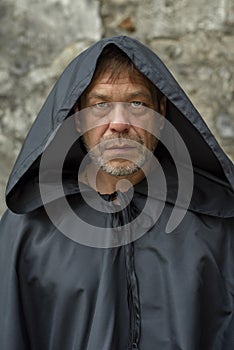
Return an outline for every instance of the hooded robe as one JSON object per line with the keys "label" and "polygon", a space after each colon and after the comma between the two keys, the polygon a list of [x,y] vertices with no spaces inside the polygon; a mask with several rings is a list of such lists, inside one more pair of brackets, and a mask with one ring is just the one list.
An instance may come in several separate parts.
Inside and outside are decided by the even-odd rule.
{"label": "hooded robe", "polygon": [[[154,349],[173,350],[234,350],[234,169],[232,163],[224,153],[203,120],[186,95],[162,62],[152,51],[137,41],[125,36],[121,36],[101,40],[75,58],[65,70],[53,88],[32,127],[26,139],[10,176],[6,192],[7,209],[0,222],[0,350],[124,350],[131,349],[150,350]],[[77,177],[80,165],[86,154],[81,141],[74,136],[75,130],[70,122],[68,129],[60,132],[71,114],[72,109],[78,98],[91,82],[97,61],[103,48],[112,43],[127,54],[137,69],[151,81],[167,98],[167,118],[181,137],[189,153],[192,166],[192,190],[190,198],[185,198],[181,205],[177,203],[179,178],[172,150],[176,148],[159,142],[154,155],[164,172],[167,187],[166,198],[161,195],[157,174],[153,174],[153,185],[148,192],[150,179],[145,179],[135,186],[131,195],[117,191],[112,195],[104,195],[97,197],[95,191],[87,186],[82,190],[98,205],[99,198],[103,199],[101,206],[113,207],[113,196],[128,204],[119,211],[99,210],[91,207],[83,198]],[[91,242],[96,232],[88,232],[90,226],[97,228],[97,233],[114,229],[112,243],[108,244],[108,233],[99,246]],[[70,236],[63,233],[64,222],[68,225],[68,210],[64,208],[64,197],[70,209],[80,220],[71,224],[74,230]],[[167,225],[175,207],[185,210],[181,220],[168,234]],[[61,166],[59,155],[64,148],[66,152],[62,174],[58,170]],[[46,183],[46,199],[42,197],[40,182]],[[49,152],[44,168],[40,170],[43,155]],[[120,241],[123,233],[128,233],[126,241]],[[74,238],[75,232],[81,236],[81,240]],[[135,226],[126,225],[138,219]],[[51,217],[49,209],[55,217],[56,224]],[[158,209],[156,220],[151,220]],[[58,182],[58,178],[62,183],[62,192]],[[186,185],[186,175],[181,188]],[[180,157],[179,151],[176,160]]]}

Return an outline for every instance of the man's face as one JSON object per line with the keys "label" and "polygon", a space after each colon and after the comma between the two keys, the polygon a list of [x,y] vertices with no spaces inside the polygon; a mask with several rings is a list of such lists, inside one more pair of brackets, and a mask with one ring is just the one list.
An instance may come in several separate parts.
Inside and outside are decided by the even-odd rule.
{"label": "man's face", "polygon": [[106,73],[91,84],[81,99],[82,115],[77,127],[83,134],[83,140],[91,158],[100,168],[109,174],[117,176],[125,176],[133,174],[139,170],[146,162],[149,158],[149,154],[154,151],[158,140],[150,133],[143,128],[147,125],[148,130],[155,131],[155,125],[157,122],[155,118],[155,114],[152,110],[158,110],[156,91],[153,91],[145,77],[139,73],[135,77],[133,83],[128,75],[123,73],[118,79],[113,82],[109,79],[110,74]]}

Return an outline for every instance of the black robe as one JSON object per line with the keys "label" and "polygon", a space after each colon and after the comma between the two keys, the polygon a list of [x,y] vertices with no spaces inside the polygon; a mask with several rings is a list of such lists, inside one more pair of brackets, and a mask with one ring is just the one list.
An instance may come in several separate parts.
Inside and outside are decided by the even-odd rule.
{"label": "black robe", "polygon": [[[234,350],[234,170],[233,166],[184,92],[157,56],[142,44],[128,37],[120,36],[100,41],[74,59],[58,80],[41,110],[27,137],[11,174],[6,191],[7,210],[1,220],[0,231],[0,350],[125,350],[129,349],[152,350]],[[193,190],[191,198],[184,198],[181,203],[177,202],[179,181],[175,161],[176,148],[173,155],[161,140],[154,154],[165,174],[167,187],[166,198],[160,192],[160,182],[148,191],[150,179],[145,179],[135,186],[132,192],[122,193],[118,191],[112,195],[98,196],[90,187],[84,186],[83,191],[95,203],[102,199],[102,206],[111,209],[116,208],[111,199],[116,195],[122,203],[128,203],[120,210],[107,211],[94,209],[84,200],[77,179],[77,172],[85,154],[82,144],[78,138],[70,148],[66,143],[76,138],[74,125],[70,122],[67,129],[61,129],[68,120],[77,99],[91,81],[97,60],[104,47],[111,43],[116,45],[128,55],[138,69],[156,85],[167,98],[167,118],[181,136],[189,152],[192,162]],[[175,206],[184,211],[181,219],[169,233],[167,227]],[[61,160],[59,151],[68,146],[69,151],[63,164],[62,181],[63,194],[57,183]],[[71,236],[64,234],[63,227],[69,227],[69,210],[80,219],[75,226],[71,220]],[[106,234],[99,246],[92,241],[96,228],[97,236],[103,228]],[[46,184],[46,201],[42,198],[40,186],[41,182]],[[44,154],[49,154],[42,169],[41,165]],[[51,218],[51,210],[56,217],[56,225]],[[149,176],[157,180],[157,171]],[[108,242],[108,231],[112,237],[112,241]],[[176,161],[180,160],[180,154],[176,154]],[[64,197],[68,206],[64,209]]]}

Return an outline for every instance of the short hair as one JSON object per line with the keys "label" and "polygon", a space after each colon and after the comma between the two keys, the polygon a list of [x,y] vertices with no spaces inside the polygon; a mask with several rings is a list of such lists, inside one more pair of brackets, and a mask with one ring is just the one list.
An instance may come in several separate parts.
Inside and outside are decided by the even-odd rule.
{"label": "short hair", "polygon": [[[155,96],[157,99],[158,105],[160,104],[160,100],[163,95],[160,90],[158,90],[156,86],[144,75],[138,70],[132,61],[125,52],[120,49],[114,44],[108,44],[103,50],[98,58],[91,84],[96,81],[101,77],[107,72],[109,73],[109,83],[115,83],[119,78],[123,72],[128,72],[128,75],[132,83],[136,82],[139,75],[143,76],[147,85],[150,90]],[[81,107],[81,99],[85,94],[89,87],[89,85],[82,94],[78,100],[78,107]]]}
{"label": "short hair", "polygon": [[99,78],[107,72],[110,73],[109,80],[111,82],[115,82],[119,77],[123,71],[127,71],[132,82],[135,82],[135,77],[136,69],[133,63],[129,57],[120,49],[114,44],[110,44],[104,48],[101,54],[98,59],[92,81],[94,81]]}

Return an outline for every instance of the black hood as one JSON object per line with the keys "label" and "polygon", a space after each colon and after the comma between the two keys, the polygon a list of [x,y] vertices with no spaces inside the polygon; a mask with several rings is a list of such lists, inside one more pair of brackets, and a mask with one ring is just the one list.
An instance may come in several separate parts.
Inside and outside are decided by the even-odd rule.
{"label": "black hood", "polygon": [[[189,152],[192,161],[194,172],[194,191],[190,206],[191,210],[208,214],[214,216],[229,217],[234,216],[233,194],[234,188],[234,166],[222,150],[200,115],[177,82],[156,54],[136,40],[125,36],[118,36],[111,38],[103,39],[76,57],[65,70],[53,88],[30,130],[10,176],[6,191],[6,201],[8,206],[13,212],[20,213],[30,212],[42,205],[38,183],[39,175],[40,158],[47,144],[51,147],[56,147],[56,137],[51,141],[52,135],[58,135],[60,127],[70,114],[73,107],[78,98],[91,82],[98,58],[105,47],[110,44],[114,44],[127,54],[139,71],[147,77],[167,98],[167,118],[175,127],[183,139]],[[70,174],[76,163],[76,172],[84,153],[81,145],[78,141],[70,153],[69,158],[65,163],[64,174]],[[68,181],[73,177],[67,176],[66,194],[77,192],[77,188],[73,181]],[[159,158],[167,158],[167,154],[159,144],[156,151]],[[48,172],[56,169],[56,157],[49,166]],[[171,201],[176,201],[172,194]],[[68,132],[77,132],[73,130]]]}

